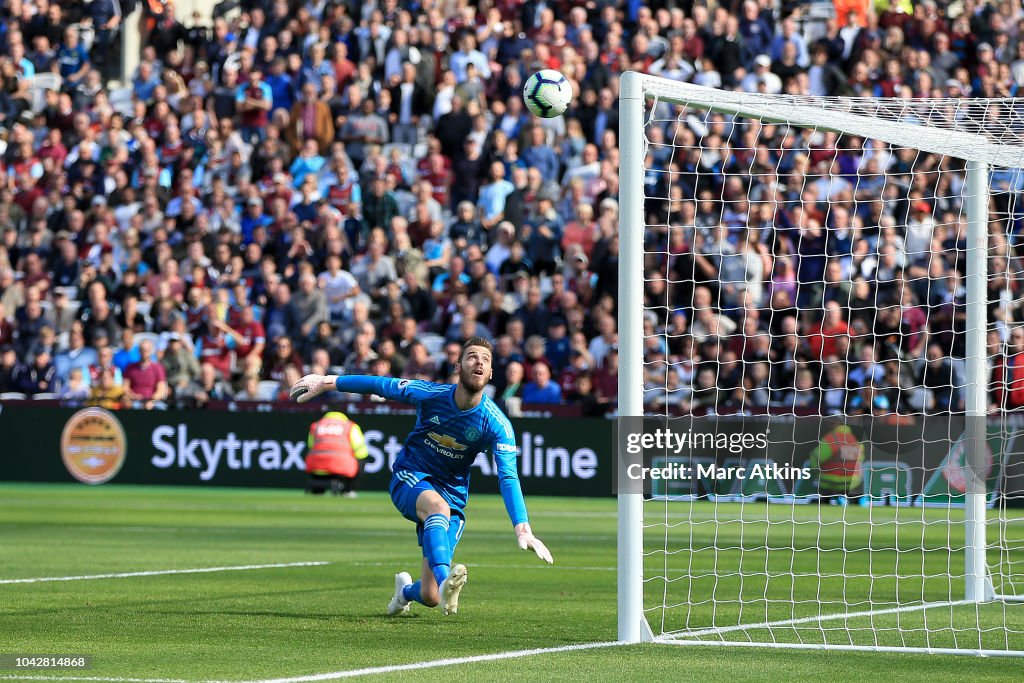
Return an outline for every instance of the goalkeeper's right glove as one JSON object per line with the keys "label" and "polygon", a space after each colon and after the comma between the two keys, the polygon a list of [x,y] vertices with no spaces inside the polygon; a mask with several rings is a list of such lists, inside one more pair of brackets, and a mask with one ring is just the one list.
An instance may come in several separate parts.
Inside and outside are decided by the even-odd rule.
{"label": "goalkeeper's right glove", "polygon": [[533,535],[531,527],[528,523],[522,523],[515,526],[515,531],[518,544],[521,550],[532,550],[542,560],[549,564],[553,564],[553,558],[549,550],[540,539]]}
{"label": "goalkeeper's right glove", "polygon": [[304,403],[329,390],[335,390],[338,377],[337,375],[326,375],[311,374],[303,377],[294,384],[290,390],[290,397],[294,399],[299,403]]}

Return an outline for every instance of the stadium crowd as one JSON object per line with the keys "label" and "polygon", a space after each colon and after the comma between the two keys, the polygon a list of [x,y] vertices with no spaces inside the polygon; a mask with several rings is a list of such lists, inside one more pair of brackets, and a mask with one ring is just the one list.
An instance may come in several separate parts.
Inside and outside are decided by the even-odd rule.
{"label": "stadium crowd", "polygon": [[[617,375],[618,74],[631,69],[718,88],[789,94],[968,98],[1013,96],[1024,79],[1024,15],[1018,2],[876,2],[874,10],[837,0],[831,18],[809,22],[800,5],[757,0],[730,3],[530,0],[227,0],[216,7],[212,25],[177,20],[169,0],[161,16],[148,16],[142,60],[129,83],[113,85],[103,75],[128,1],[7,0],[0,11],[0,391],[118,408],[280,399],[303,373],[342,371],[452,382],[460,341],[477,334],[494,340],[494,395],[503,406],[568,403],[596,415],[615,405]],[[672,110],[648,131],[645,387],[649,406],[677,410],[767,409],[957,411],[961,405],[964,225],[958,193],[963,168],[933,155],[897,152],[873,143],[713,116],[680,117]],[[525,78],[540,68],[557,68],[569,78],[577,95],[565,117],[543,120],[527,115],[520,95]],[[993,376],[1010,390],[992,393],[992,401],[1024,405],[1024,332],[1003,324],[991,333]],[[1004,223],[993,221],[993,273],[1005,272],[1012,255]],[[1022,187],[1019,175],[996,175],[1002,211]],[[993,314],[999,318],[1001,291],[1019,283],[992,277]]]}

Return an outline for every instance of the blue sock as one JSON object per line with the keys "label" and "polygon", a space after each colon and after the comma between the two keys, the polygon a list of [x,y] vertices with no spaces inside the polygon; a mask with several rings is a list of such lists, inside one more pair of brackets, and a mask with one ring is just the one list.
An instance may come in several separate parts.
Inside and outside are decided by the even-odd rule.
{"label": "blue sock", "polygon": [[421,595],[421,581],[417,580],[417,581],[404,587],[403,590],[403,595],[404,599],[417,602],[421,604],[425,604]]}
{"label": "blue sock", "polygon": [[449,575],[452,554],[448,539],[449,518],[442,514],[432,514],[424,521],[423,542],[423,551],[439,587]]}

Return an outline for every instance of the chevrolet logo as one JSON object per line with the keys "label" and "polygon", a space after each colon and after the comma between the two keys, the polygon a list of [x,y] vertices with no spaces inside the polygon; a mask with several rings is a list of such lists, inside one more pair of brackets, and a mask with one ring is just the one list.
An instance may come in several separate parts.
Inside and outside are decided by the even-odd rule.
{"label": "chevrolet logo", "polygon": [[427,434],[429,438],[443,447],[459,451],[466,450],[467,446],[456,441],[453,437],[435,432],[431,432]]}

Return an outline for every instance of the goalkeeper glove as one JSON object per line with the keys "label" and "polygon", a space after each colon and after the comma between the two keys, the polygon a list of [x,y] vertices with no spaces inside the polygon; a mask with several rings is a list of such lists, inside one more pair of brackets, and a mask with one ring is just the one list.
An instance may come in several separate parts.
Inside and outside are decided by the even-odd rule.
{"label": "goalkeeper glove", "polygon": [[294,399],[299,403],[304,403],[329,390],[335,390],[338,375],[326,375],[311,374],[303,377],[294,384],[290,390],[290,397]]}
{"label": "goalkeeper glove", "polygon": [[521,550],[532,550],[542,560],[549,564],[553,564],[553,559],[551,553],[545,545],[540,539],[533,535],[532,529],[528,523],[522,523],[515,526],[515,531],[518,544]]}

